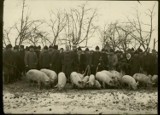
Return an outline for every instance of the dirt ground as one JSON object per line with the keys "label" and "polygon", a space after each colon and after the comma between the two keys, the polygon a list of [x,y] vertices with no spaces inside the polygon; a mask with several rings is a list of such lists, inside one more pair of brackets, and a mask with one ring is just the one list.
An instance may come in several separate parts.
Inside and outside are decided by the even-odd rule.
{"label": "dirt ground", "polygon": [[31,87],[26,81],[22,80],[11,84],[3,85],[3,107],[4,113],[47,113],[62,114],[60,113],[67,114],[74,114],[78,113],[85,114],[91,113],[92,114],[157,114],[158,98],[158,90],[157,88],[145,89],[139,89],[135,91],[133,91],[125,89],[103,89],[99,90],[91,89],[72,89],[68,83],[67,85],[67,89],[64,91],[59,92],[54,89],[44,89],[40,90],[35,87]]}

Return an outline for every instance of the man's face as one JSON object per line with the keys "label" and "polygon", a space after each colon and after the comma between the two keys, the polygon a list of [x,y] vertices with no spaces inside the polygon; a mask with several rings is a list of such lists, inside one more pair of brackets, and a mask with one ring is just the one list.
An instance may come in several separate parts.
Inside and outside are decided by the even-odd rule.
{"label": "man's face", "polygon": [[30,48],[31,53],[33,51],[35,50],[32,48]]}

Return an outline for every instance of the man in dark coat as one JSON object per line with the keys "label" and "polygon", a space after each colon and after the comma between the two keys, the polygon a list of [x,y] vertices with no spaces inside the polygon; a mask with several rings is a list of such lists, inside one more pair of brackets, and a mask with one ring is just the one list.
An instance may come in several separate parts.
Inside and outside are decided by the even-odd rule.
{"label": "man in dark coat", "polygon": [[76,57],[77,59],[76,58],[77,68],[77,72],[82,73],[84,73],[85,69],[85,57],[84,53],[80,47],[79,47],[77,51]]}
{"label": "man in dark coat", "polygon": [[101,52],[100,54],[99,48],[100,47],[96,46],[95,51],[94,53],[93,51],[92,60],[91,73],[94,74],[96,74],[97,70],[98,72],[98,67],[100,62]]}
{"label": "man in dark coat", "polygon": [[38,61],[37,65],[37,69],[40,69],[40,65],[39,62],[41,61],[39,61],[41,50],[41,46],[37,46],[37,48],[36,46],[34,51],[36,52]]}
{"label": "man in dark coat", "polygon": [[50,66],[51,64],[51,69],[57,73],[58,74],[61,70],[61,61],[60,54],[58,50],[58,45],[56,45],[52,48],[54,49],[52,54],[51,56],[51,60],[50,64],[51,62]]}
{"label": "man in dark coat", "polygon": [[[88,69],[91,69],[92,61],[92,55],[88,48],[85,49],[85,55],[84,53],[85,57],[85,68],[87,68],[87,66],[91,67]],[[91,73],[91,70],[90,71]],[[89,74],[90,74],[90,73],[89,72]]]}
{"label": "man in dark coat", "polygon": [[70,82],[70,78],[69,80],[71,72],[73,71],[74,61],[74,56],[73,51],[70,51],[70,48],[67,44],[66,49],[66,51],[64,51],[62,57],[63,55],[62,60],[62,72],[64,72],[67,78],[67,81]]}
{"label": "man in dark coat", "polygon": [[20,66],[19,70],[22,75],[24,75],[25,71],[25,65],[24,61],[25,53],[24,46],[22,44],[20,47],[19,53],[20,57],[19,62],[20,62]]}
{"label": "man in dark coat", "polygon": [[36,69],[37,67],[38,60],[37,55],[34,50],[33,46],[30,46],[29,50],[30,48],[29,53],[28,51],[25,55],[25,65],[28,69],[28,70],[32,69]]}
{"label": "man in dark coat", "polygon": [[109,70],[116,70],[116,69],[118,62],[118,58],[116,52],[115,54],[113,49],[111,49],[110,52],[109,56],[108,54],[109,66]]}
{"label": "man in dark coat", "polygon": [[50,56],[48,51],[48,47],[46,46],[44,46],[43,52],[40,53],[39,59],[39,63],[40,69],[44,68],[49,69],[49,68],[50,64],[49,66],[50,62]]}
{"label": "man in dark coat", "polygon": [[101,59],[100,57],[101,61],[101,66],[102,64],[101,69],[102,70],[108,70],[108,61],[109,63],[108,58],[107,50],[103,49],[102,48],[101,55]]}
{"label": "man in dark coat", "polygon": [[14,73],[15,77],[14,76],[15,80],[20,80],[20,79],[22,75],[21,74],[21,70],[20,72],[21,68],[24,68],[22,67],[21,67],[21,63],[19,50],[19,46],[16,45],[14,48],[13,53],[14,51],[14,59],[15,65],[16,67],[14,71],[15,71],[15,75]]}
{"label": "man in dark coat", "polygon": [[132,58],[131,59],[131,76],[135,74],[135,73],[139,73],[140,71],[140,69],[142,65],[139,64],[141,64],[140,61],[141,61],[139,55],[139,51],[138,50],[136,51],[135,52]]}
{"label": "man in dark coat", "polygon": [[157,66],[158,62],[157,63],[158,59],[156,55],[156,53],[153,49],[152,52],[153,53],[149,53],[149,52],[145,54],[147,55],[144,55],[143,60],[144,58],[143,65],[144,71],[148,73],[146,74],[155,75],[153,74],[158,74],[158,64]]}
{"label": "man in dark coat", "polygon": [[9,83],[13,81],[14,71],[14,70],[16,66],[15,67],[14,56],[14,52],[12,50],[12,45],[10,44],[9,43],[6,47],[5,51],[3,53],[3,67],[4,81],[5,83]]}
{"label": "man in dark coat", "polygon": [[124,71],[126,75],[131,75],[131,58],[132,58],[130,53],[127,53],[125,57],[124,64]]}

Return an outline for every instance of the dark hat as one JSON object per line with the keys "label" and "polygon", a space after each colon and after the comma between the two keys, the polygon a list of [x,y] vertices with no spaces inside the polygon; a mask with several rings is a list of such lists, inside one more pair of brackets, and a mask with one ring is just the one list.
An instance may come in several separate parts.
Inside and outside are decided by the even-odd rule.
{"label": "dark hat", "polygon": [[41,49],[41,46],[39,44],[38,49]]}
{"label": "dark hat", "polygon": [[60,48],[60,50],[65,50],[62,48]]}
{"label": "dark hat", "polygon": [[131,48],[131,51],[134,51],[134,48]]}
{"label": "dark hat", "polygon": [[24,45],[20,45],[20,48],[24,49]]}
{"label": "dark hat", "polygon": [[25,49],[28,51],[29,49],[29,47],[27,45]]}
{"label": "dark hat", "polygon": [[30,49],[35,47],[31,45],[29,48]]}
{"label": "dark hat", "polygon": [[47,51],[48,47],[49,46],[44,46],[44,50],[45,48]]}
{"label": "dark hat", "polygon": [[53,45],[50,45],[49,48],[53,48]]}
{"label": "dark hat", "polygon": [[78,51],[82,51],[81,47],[78,47],[77,51],[78,49]]}
{"label": "dark hat", "polygon": [[13,47],[15,48],[13,49],[19,49],[18,45],[17,45]]}
{"label": "dark hat", "polygon": [[37,49],[37,47],[35,46],[32,47],[35,49]]}
{"label": "dark hat", "polygon": [[54,45],[53,48],[57,50],[58,50],[58,45]]}
{"label": "dark hat", "polygon": [[95,49],[98,50],[99,50],[99,46],[96,46]]}
{"label": "dark hat", "polygon": [[85,51],[89,51],[89,48],[86,48]]}
{"label": "dark hat", "polygon": [[102,48],[102,51],[105,51],[105,48]]}
{"label": "dark hat", "polygon": [[6,49],[12,48],[12,45],[10,44],[9,43],[6,47]]}
{"label": "dark hat", "polygon": [[110,52],[114,52],[114,50],[112,49],[110,49]]}

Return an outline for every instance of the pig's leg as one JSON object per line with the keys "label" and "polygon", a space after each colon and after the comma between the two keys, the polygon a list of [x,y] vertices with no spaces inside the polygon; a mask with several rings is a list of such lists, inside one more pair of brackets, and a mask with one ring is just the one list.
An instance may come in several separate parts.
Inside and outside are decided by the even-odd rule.
{"label": "pig's leg", "polygon": [[41,83],[42,82],[38,81],[38,86],[37,84],[38,87],[36,88],[41,89]]}
{"label": "pig's leg", "polygon": [[102,85],[105,90],[106,87],[105,82],[102,82]]}

